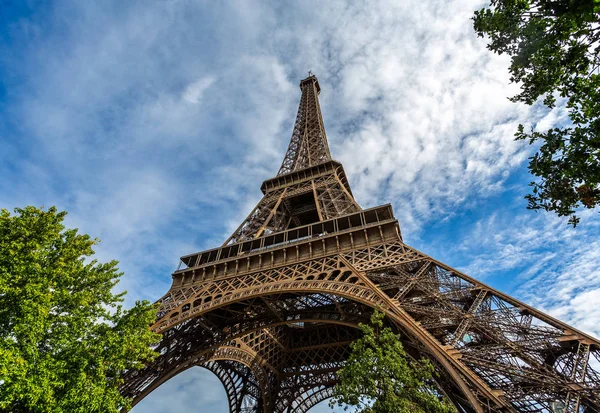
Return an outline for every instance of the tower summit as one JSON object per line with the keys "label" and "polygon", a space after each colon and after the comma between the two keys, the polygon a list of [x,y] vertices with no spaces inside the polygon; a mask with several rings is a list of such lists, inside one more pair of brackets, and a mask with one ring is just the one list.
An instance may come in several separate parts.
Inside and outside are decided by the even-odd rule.
{"label": "tower summit", "polygon": [[300,86],[302,94],[291,140],[280,169],[278,175],[284,174],[312,166],[331,160],[331,156],[329,150],[318,99],[319,94],[321,89],[317,77],[311,74],[308,78],[304,79],[300,82]]}
{"label": "tower summit", "polygon": [[368,321],[374,308],[381,308],[388,323],[400,334],[409,355],[430,358],[438,373],[436,384],[461,412],[555,412],[588,413],[600,411],[600,341],[428,256],[404,243],[390,204],[363,210],[355,201],[342,165],[331,158],[318,99],[320,88],[317,78],[311,74],[299,83],[302,93],[292,137],[278,174],[261,185],[263,198],[221,247],[183,256],[178,270],[173,273],[172,287],[158,302],[159,310],[153,330],[163,334],[157,359],[140,371],[127,371],[122,391],[136,404],[164,382],[195,365],[214,371],[225,387],[231,412],[303,413],[332,394],[338,375],[350,352],[349,344],[359,336],[358,323]]}

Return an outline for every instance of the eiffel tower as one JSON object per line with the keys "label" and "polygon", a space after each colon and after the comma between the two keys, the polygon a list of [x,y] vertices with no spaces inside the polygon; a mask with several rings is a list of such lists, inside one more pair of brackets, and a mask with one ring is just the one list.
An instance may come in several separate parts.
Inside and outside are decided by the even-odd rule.
{"label": "eiffel tower", "polygon": [[156,360],[141,370],[126,372],[122,392],[133,398],[134,405],[167,380],[196,365],[212,371],[224,384],[231,412],[302,413],[331,395],[340,369],[349,355],[349,344],[359,337],[358,323],[367,322],[375,307],[384,310],[387,323],[399,333],[410,356],[430,358],[438,373],[435,384],[453,402],[459,412],[600,412],[600,341],[430,257],[404,243],[398,224],[390,204],[362,210],[355,200],[342,165],[331,158],[318,99],[320,84],[313,74],[300,82],[302,95],[289,146],[277,176],[262,183],[263,198],[221,247],[183,256],[178,270],[173,273],[171,289],[159,300],[158,318],[151,328],[162,335]]}

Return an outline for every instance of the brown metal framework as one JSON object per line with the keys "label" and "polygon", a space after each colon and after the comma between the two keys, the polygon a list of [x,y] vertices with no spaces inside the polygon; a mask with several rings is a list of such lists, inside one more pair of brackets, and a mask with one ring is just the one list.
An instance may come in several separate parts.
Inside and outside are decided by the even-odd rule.
{"label": "brown metal framework", "polygon": [[314,75],[301,81],[302,97],[291,141],[278,175],[261,186],[264,197],[222,247],[182,257],[180,267],[174,274],[171,289],[159,300],[160,310],[152,329],[164,335],[157,349],[161,355],[143,370],[127,372],[123,393],[133,397],[134,405],[167,380],[195,365],[211,369],[224,384],[231,412],[304,412],[330,396],[337,379],[336,373],[349,355],[349,344],[358,337],[357,324],[367,321],[375,306],[385,311],[387,323],[399,332],[410,355],[430,358],[439,370],[438,386],[462,412],[600,412],[600,341],[589,336],[404,244],[390,204],[362,211],[354,199],[341,163],[331,160],[318,101],[319,83]]}

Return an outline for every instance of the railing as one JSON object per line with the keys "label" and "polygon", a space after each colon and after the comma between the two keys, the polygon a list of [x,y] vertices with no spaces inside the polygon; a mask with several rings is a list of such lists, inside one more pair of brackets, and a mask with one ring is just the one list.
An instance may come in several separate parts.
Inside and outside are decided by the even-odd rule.
{"label": "railing", "polygon": [[250,240],[193,254],[182,257],[179,265],[175,273],[186,271],[190,268],[199,267],[225,260],[244,257],[248,255],[304,242],[310,240],[328,237],[334,234],[341,234],[387,222],[395,221],[391,205],[385,205],[357,212],[325,221],[318,222],[284,231],[270,234]]}

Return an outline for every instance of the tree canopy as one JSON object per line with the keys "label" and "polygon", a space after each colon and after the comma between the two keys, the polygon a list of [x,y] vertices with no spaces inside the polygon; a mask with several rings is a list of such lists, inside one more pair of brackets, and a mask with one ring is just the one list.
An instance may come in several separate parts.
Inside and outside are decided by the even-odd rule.
{"label": "tree canopy", "polygon": [[342,405],[355,406],[360,413],[445,413],[456,412],[455,408],[446,400],[442,398],[433,380],[434,366],[426,359],[414,360],[407,355],[399,338],[389,327],[383,327],[384,314],[375,310],[370,325],[361,323],[359,326],[364,336],[351,344],[352,351],[343,369],[338,372],[339,384],[335,387],[330,406]]}
{"label": "tree canopy", "polygon": [[0,212],[0,412],[117,412],[129,402],[118,392],[123,370],[139,368],[156,355],[150,347],[159,337],[147,328],[154,320],[156,310],[147,302],[137,302],[133,308],[124,311],[121,304],[124,293],[116,294],[112,292],[121,275],[117,268],[117,262],[100,263],[90,258],[94,253],[92,247],[99,241],[78,233],[77,229],[66,229],[63,223],[66,212],[59,212],[53,207],[47,210],[28,207],[15,210],[15,216],[3,208]]}
{"label": "tree canopy", "polygon": [[488,48],[495,53],[511,55],[510,75],[512,81],[520,84],[521,92],[510,99],[532,105],[541,100],[549,108],[553,108],[558,104],[565,105],[570,119],[548,130],[536,130],[534,125],[528,130],[520,124],[515,137],[540,147],[530,159],[529,170],[537,179],[530,183],[532,190],[527,196],[529,209],[553,211],[560,216],[569,216],[569,222],[575,226],[580,221],[575,212],[582,208],[596,208],[600,203],[600,2],[596,0],[492,0],[490,7],[474,12],[474,28],[478,35],[489,39]]}

